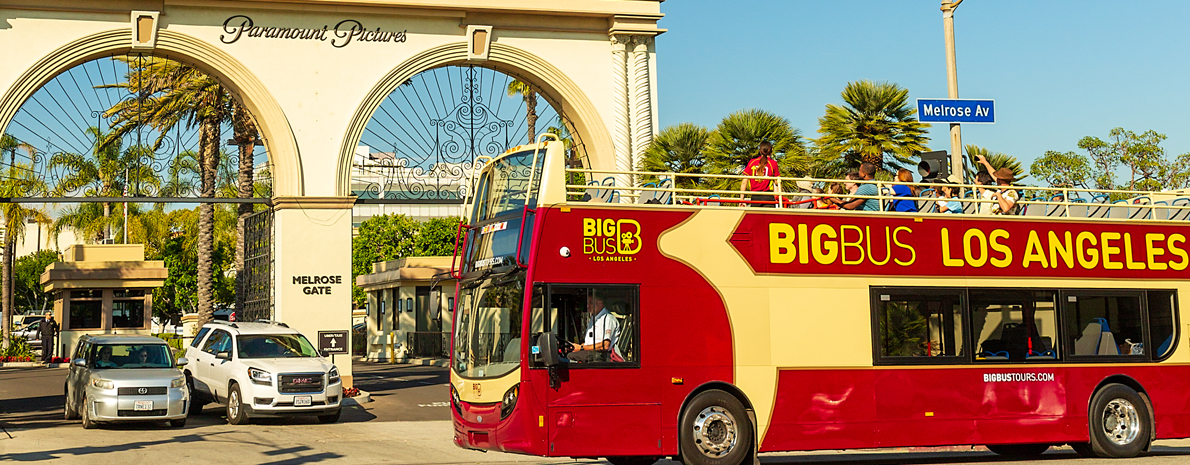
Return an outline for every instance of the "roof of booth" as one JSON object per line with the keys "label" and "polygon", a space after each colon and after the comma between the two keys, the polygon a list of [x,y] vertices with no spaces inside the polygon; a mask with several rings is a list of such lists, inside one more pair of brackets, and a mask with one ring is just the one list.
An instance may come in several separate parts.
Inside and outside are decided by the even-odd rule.
{"label": "roof of booth", "polygon": [[144,244],[89,244],[68,246],[61,261],[50,264],[42,274],[40,280],[46,293],[61,289],[100,288],[153,288],[160,287],[168,276],[168,270],[160,260],[144,261]]}
{"label": "roof of booth", "polygon": [[374,263],[371,274],[357,276],[356,284],[366,290],[398,286],[411,281],[428,282],[432,281],[435,275],[441,275],[441,282],[445,283],[454,280],[447,275],[451,269],[451,264],[453,257],[407,257],[398,260]]}

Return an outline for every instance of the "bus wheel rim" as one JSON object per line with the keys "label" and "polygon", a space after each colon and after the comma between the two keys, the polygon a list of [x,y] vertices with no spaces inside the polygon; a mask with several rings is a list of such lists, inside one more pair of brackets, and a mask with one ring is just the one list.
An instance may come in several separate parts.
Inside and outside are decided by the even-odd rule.
{"label": "bus wheel rim", "polygon": [[1103,414],[1103,430],[1105,435],[1112,443],[1122,446],[1130,444],[1136,440],[1140,430],[1140,418],[1136,408],[1131,402],[1123,399],[1114,399],[1106,405]]}
{"label": "bus wheel rim", "polygon": [[700,452],[708,457],[719,458],[731,452],[737,444],[738,438],[738,431],[736,419],[728,410],[718,406],[712,406],[704,409],[698,414],[693,427],[693,439]]}

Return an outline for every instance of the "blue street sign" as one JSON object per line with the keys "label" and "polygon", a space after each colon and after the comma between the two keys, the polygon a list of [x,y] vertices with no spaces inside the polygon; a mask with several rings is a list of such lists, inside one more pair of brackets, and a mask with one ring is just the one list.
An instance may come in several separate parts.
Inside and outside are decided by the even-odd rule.
{"label": "blue street sign", "polygon": [[932,123],[995,123],[994,100],[950,99],[917,99],[918,117],[921,122]]}

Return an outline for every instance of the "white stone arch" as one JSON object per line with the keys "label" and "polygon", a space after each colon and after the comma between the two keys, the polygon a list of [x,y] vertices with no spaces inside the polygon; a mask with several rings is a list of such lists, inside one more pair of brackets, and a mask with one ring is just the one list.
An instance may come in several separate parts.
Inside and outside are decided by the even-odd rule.
{"label": "white stone arch", "polygon": [[368,123],[381,104],[398,86],[424,71],[445,66],[471,64],[478,66],[495,66],[534,86],[561,114],[565,114],[582,140],[590,162],[595,168],[610,169],[615,165],[611,137],[598,112],[581,88],[562,71],[545,60],[525,50],[492,41],[488,59],[484,61],[468,61],[467,42],[460,41],[428,49],[404,61],[383,77],[366,95],[350,121],[340,149],[335,193],[339,196],[351,196],[351,181],[352,157]]}
{"label": "white stone arch", "polygon": [[57,75],[77,65],[101,57],[142,51],[146,53],[167,54],[173,59],[192,65],[218,79],[243,101],[241,102],[255,118],[264,139],[272,167],[274,196],[302,196],[304,191],[302,167],[296,140],[285,115],[277,101],[247,67],[215,46],[188,35],[165,29],[158,29],[156,47],[152,50],[132,50],[132,34],[131,27],[100,32],[81,37],[56,49],[39,60],[19,77],[0,99],[0,128],[6,129],[21,107],[29,98]]}

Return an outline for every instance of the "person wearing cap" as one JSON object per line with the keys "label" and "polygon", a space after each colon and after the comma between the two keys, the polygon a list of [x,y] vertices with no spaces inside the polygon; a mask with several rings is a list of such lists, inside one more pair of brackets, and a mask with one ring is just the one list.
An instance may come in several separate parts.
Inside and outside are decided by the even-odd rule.
{"label": "person wearing cap", "polygon": [[1011,183],[1015,180],[1013,171],[1009,168],[1005,167],[998,169],[994,169],[987,161],[985,157],[981,155],[977,155],[977,160],[994,178],[999,190],[994,191],[990,198],[995,201],[992,205],[991,210],[991,214],[996,215],[1011,215],[1016,214],[1017,204],[1020,195],[1012,187]]}

